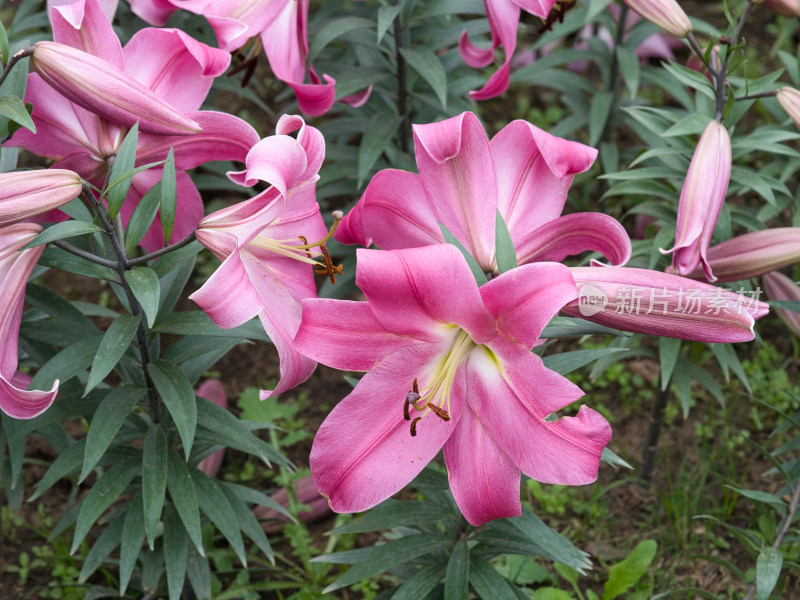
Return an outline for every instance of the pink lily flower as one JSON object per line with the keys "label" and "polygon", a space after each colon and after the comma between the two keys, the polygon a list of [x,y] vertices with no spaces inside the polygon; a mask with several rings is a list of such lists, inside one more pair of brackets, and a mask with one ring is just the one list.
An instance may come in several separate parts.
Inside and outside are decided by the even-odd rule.
{"label": "pink lily flower", "polygon": [[44,412],[53,403],[58,391],[58,381],[55,381],[50,391],[27,390],[30,379],[27,375],[17,370],[18,362],[18,338],[25,298],[25,286],[32,271],[44,249],[43,245],[24,250],[20,249],[42,231],[42,226],[32,223],[18,223],[0,228],[0,328],[0,410],[11,417],[19,419],[31,419]]}
{"label": "pink lily flower", "polygon": [[[167,135],[139,132],[136,166],[166,159],[170,146],[174,148],[178,196],[177,211],[173,234],[177,240],[191,233],[203,215],[202,198],[185,171],[206,162],[216,160],[232,160],[243,162],[250,148],[258,142],[259,136],[250,125],[235,116],[219,112],[198,110],[209,91],[214,79],[227,68],[230,58],[227,53],[198,42],[179,30],[145,28],[136,33],[123,49],[97,0],[78,0],[69,5],[54,7],[50,13],[54,38],[58,43],[96,54],[97,59],[122,70],[202,128],[203,132],[191,135]],[[102,185],[126,132],[126,128],[89,111],[51,89],[37,74],[30,74],[25,98],[34,105],[32,117],[37,127],[36,135],[25,129],[18,130],[9,143],[56,161],[55,167],[72,169],[96,185]],[[134,176],[128,198],[121,210],[123,224],[127,222],[140,199],[160,178],[159,170],[148,170]],[[158,218],[140,244],[150,252],[165,245]]]}
{"label": "pink lily flower", "polygon": [[691,275],[701,264],[708,280],[714,282],[716,279],[708,262],[707,255],[709,244],[728,189],[732,162],[731,143],[730,137],[724,125],[716,120],[712,120],[706,127],[700,138],[688,170],[679,201],[675,246],[669,250],[660,250],[664,254],[673,253],[672,270],[679,275]]}
{"label": "pink lily flower", "polygon": [[[310,83],[305,83],[308,44],[307,27],[309,4],[308,0],[203,0],[130,0],[133,11],[149,23],[162,26],[171,13],[180,8],[204,16],[215,32],[220,48],[229,52],[236,51],[254,37],[259,36],[275,77],[289,85],[295,92],[300,110],[310,116],[322,115],[330,109],[335,100],[335,79],[327,75],[320,79],[312,67],[308,68]],[[366,102],[370,92],[369,88],[364,92],[341,100],[357,106]]]}
{"label": "pink lily flower", "polygon": [[753,298],[679,276],[645,269],[622,267],[579,267],[569,269],[580,292],[580,296],[563,308],[563,312],[614,328],[637,333],[708,342],[734,342],[749,341],[754,338],[753,326],[754,321],[768,314],[769,306]]}
{"label": "pink lily flower", "polygon": [[[800,288],[795,281],[778,271],[774,271],[764,275],[763,280],[765,291],[769,299],[774,300],[779,300],[800,301]],[[800,314],[790,310],[779,308],[775,308],[776,313],[786,326],[798,336],[800,336]]]}
{"label": "pink lily flower", "polygon": [[[246,160],[247,170],[229,175],[239,184],[250,186],[261,180],[272,184],[268,189],[251,199],[213,213],[200,221],[196,237],[221,260],[222,264],[200,289],[190,296],[221,328],[232,328],[258,316],[279,353],[281,378],[275,390],[261,392],[262,399],[278,394],[306,380],[315,368],[316,362],[297,352],[292,341],[300,325],[302,299],[316,296],[313,267],[323,267],[328,274],[335,272],[322,246],[328,237],[315,196],[315,184],[324,156],[324,139],[318,130],[305,124],[301,117],[284,115],[278,122],[276,135],[263,139],[251,149]],[[311,257],[312,253],[325,255],[326,264],[322,265]],[[287,134],[299,129],[297,140]]]}
{"label": "pink lily flower", "polygon": [[[227,395],[223,383],[218,379],[208,379],[199,386],[196,391],[196,395],[212,402],[223,408],[227,408],[228,404]],[[213,452],[198,463],[197,468],[210,477],[216,476],[222,464],[225,454],[225,448],[223,447]]]}
{"label": "pink lily flower", "polygon": [[[718,282],[736,281],[758,276],[800,262],[800,228],[792,227],[774,228],[751,232],[737,236],[709,248],[707,254],[707,260]],[[700,268],[688,276],[694,279],[702,279],[706,273]]]}
{"label": "pink lily flower", "polygon": [[61,169],[45,169],[38,170],[11,172],[0,174],[0,227],[19,222],[49,211],[63,205],[77,197],[82,192],[81,179],[75,172]]}
{"label": "pink lily flower", "polygon": [[624,0],[628,6],[642,17],[658,26],[677,38],[683,38],[689,33],[693,31],[693,27],[688,17],[676,0]]}
{"label": "pink lily flower", "polygon": [[358,250],[356,281],[367,302],[313,299],[303,301],[303,321],[295,340],[296,347],[313,359],[338,369],[367,372],[353,391],[337,405],[319,428],[310,453],[310,465],[315,484],[336,512],[358,512],[373,507],[404,487],[443,449],[453,496],[466,519],[475,526],[496,518],[521,515],[519,491],[520,472],[541,482],[574,485],[588,484],[596,479],[600,456],[611,435],[611,427],[600,414],[585,406],[574,416],[550,421],[545,418],[581,397],[584,393],[567,379],[544,367],[540,358],[530,352],[543,327],[564,304],[578,295],[568,268],[556,263],[529,264],[504,273],[479,288],[462,255],[455,246],[445,244],[393,251]]}
{"label": "pink lily flower", "polygon": [[481,49],[472,44],[466,31],[462,32],[459,41],[459,50],[464,61],[473,68],[481,68],[490,64],[494,59],[494,52],[499,46],[503,47],[505,58],[503,64],[489,79],[482,89],[469,92],[470,97],[476,100],[484,100],[503,94],[508,88],[511,62],[516,49],[517,33],[522,9],[542,19],[546,19],[557,0],[484,0],[487,16],[491,30],[492,43],[490,48]]}
{"label": "pink lily flower", "polygon": [[500,131],[490,142],[477,117],[468,112],[438,123],[414,126],[415,150],[420,175],[388,168],[376,174],[355,207],[348,213],[337,231],[336,239],[342,243],[368,246],[373,243],[383,249],[401,249],[445,242],[438,223],[442,222],[475,258],[485,273],[497,272],[495,252],[495,223],[498,210],[506,223],[516,250],[518,264],[540,261],[561,261],[564,257],[590,250],[599,251],[615,265],[626,263],[632,250],[627,233],[615,219],[600,213],[582,213],[560,216],[574,175],[589,169],[596,156],[596,150],[579,143],[557,138],[524,121],[514,121]]}

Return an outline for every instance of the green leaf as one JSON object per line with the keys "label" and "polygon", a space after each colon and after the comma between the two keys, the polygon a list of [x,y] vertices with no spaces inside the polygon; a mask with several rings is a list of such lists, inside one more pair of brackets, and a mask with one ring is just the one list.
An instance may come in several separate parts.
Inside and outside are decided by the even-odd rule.
{"label": "green leaf", "polygon": [[120,588],[119,595],[124,597],[145,537],[142,496],[138,493],[131,502],[125,517],[122,532],[119,562],[120,578]]}
{"label": "green leaf", "polygon": [[159,358],[147,365],[147,370],[158,392],[169,412],[179,433],[183,446],[185,456],[187,461],[191,451],[197,424],[197,408],[194,391],[191,384],[181,370],[172,363]]}
{"label": "green leaf", "polygon": [[82,482],[89,474],[106,451],[139,399],[143,396],[145,389],[135,386],[127,385],[113,389],[101,402],[92,420],[87,436],[82,471],[78,483]]}
{"label": "green leaf", "polygon": [[524,535],[527,539],[534,542],[544,550],[543,555],[554,561],[560,562],[583,574],[592,566],[587,554],[577,548],[566,538],[548,526],[527,508],[523,508],[521,517],[511,520],[511,525]]}
{"label": "green leaf", "polygon": [[188,546],[187,575],[197,600],[211,600],[211,577],[208,558],[202,557],[198,554],[193,546]]}
{"label": "green leaf", "polygon": [[673,62],[665,61],[661,63],[663,68],[680,82],[698,91],[714,101],[715,99],[715,92],[709,80],[703,74]]}
{"label": "green leaf", "polygon": [[629,96],[633,99],[636,98],[640,83],[641,77],[641,67],[639,59],[634,49],[624,45],[617,45],[616,52],[619,69],[625,81]]}
{"label": "green leaf", "polygon": [[357,184],[359,188],[384,150],[391,142],[402,121],[402,117],[388,118],[380,112],[372,118],[363,134],[358,154]]}
{"label": "green leaf", "polygon": [[601,334],[607,334],[625,337],[630,337],[632,334],[587,321],[580,318],[558,316],[551,319],[547,326],[541,332],[540,337],[545,338],[556,338],[574,336]]}
{"label": "green leaf", "polygon": [[5,95],[0,98],[0,115],[1,115],[22,126],[36,134],[36,129],[31,117],[23,101],[17,95]]}
{"label": "green leaf", "polygon": [[223,535],[227,540],[242,564],[246,569],[247,565],[246,553],[238,521],[226,496],[218,484],[198,469],[192,469],[191,471],[198,494],[199,505],[202,511]]}
{"label": "green leaf", "polygon": [[468,597],[469,581],[470,554],[465,537],[461,537],[456,543],[452,550],[448,561],[444,585],[444,600],[461,600]]}
{"label": "green leaf", "polygon": [[82,465],[86,440],[83,438],[59,454],[47,470],[38,483],[35,492],[28,500],[31,502],[38,498],[62,478],[77,472]]}
{"label": "green leaf", "polygon": [[160,205],[161,195],[161,182],[158,182],[148,190],[136,206],[124,232],[124,244],[126,251],[129,255],[133,253],[139,243],[152,225]]}
{"label": "green leaf", "polygon": [[496,260],[498,269],[501,274],[509,270],[517,267],[516,251],[508,228],[499,210],[496,210]]}
{"label": "green leaf", "polygon": [[459,240],[447,229],[445,225],[439,222],[439,226],[446,242],[457,247],[464,257],[479,287],[488,281],[485,274],[476,260],[467,250]]}
{"label": "green leaf", "polygon": [[419,570],[398,588],[392,597],[392,600],[417,600],[427,598],[431,591],[438,585],[445,574],[445,566],[438,564],[431,564]]}
{"label": "green leaf", "polygon": [[628,350],[628,348],[617,348],[609,347],[595,349],[579,350],[547,356],[542,359],[546,367],[562,375],[564,375],[607,355]]}
{"label": "green leaf", "polygon": [[607,447],[602,450],[601,459],[602,461],[615,466],[618,466],[632,470],[633,468],[630,464],[608,448]]}
{"label": "green leaf", "polygon": [[164,528],[164,553],[165,559],[169,600],[180,600],[183,590],[188,560],[188,554],[187,533],[171,506],[165,511]]}
{"label": "green leaf", "polygon": [[662,133],[662,137],[682,136],[698,134],[703,132],[711,119],[709,116],[698,113],[692,113],[675,124]]}
{"label": "green leaf", "polygon": [[673,338],[659,337],[659,344],[660,369],[661,377],[661,390],[664,391],[668,388],[672,375],[675,366],[677,361],[681,346],[681,340]]}
{"label": "green leaf", "polygon": [[62,385],[72,377],[82,372],[91,365],[103,337],[98,334],[83,339],[70,345],[59,352],[46,362],[34,376],[30,385],[30,389],[46,390],[51,388],[56,380],[60,381]]}
{"label": "green leaf", "polygon": [[337,19],[331,20],[318,31],[314,36],[311,42],[308,58],[309,64],[313,62],[319,54],[326,46],[339,37],[345,34],[358,29],[371,29],[375,24],[373,21],[359,17],[344,17]]}
{"label": "green leaf", "polygon": [[123,519],[115,519],[107,526],[94,542],[86,557],[83,562],[78,578],[79,583],[85,582],[120,543],[123,526]]}
{"label": "green leaf", "polygon": [[161,223],[164,235],[165,244],[169,244],[171,237],[176,214],[177,192],[177,187],[173,148],[171,146],[166,161],[163,166],[163,171],[160,189],[160,213]]}
{"label": "green leaf", "polygon": [[228,486],[223,484],[222,488],[239,523],[240,528],[256,545],[264,554],[270,562],[274,563],[273,551],[261,525],[254,515],[242,499],[237,496],[234,490]]}
{"label": "green leaf", "polygon": [[96,355],[93,360],[90,374],[85,389],[84,396],[97,386],[112,371],[129,347],[137,331],[141,319],[139,315],[122,315],[113,322],[103,336]]}
{"label": "green leaf", "polygon": [[74,273],[96,279],[101,279],[113,282],[118,282],[119,278],[117,272],[110,268],[99,265],[86,259],[82,258],[56,247],[48,246],[42,254],[39,260],[40,265],[47,266],[59,270]]}
{"label": "green leaf", "polygon": [[676,388],[677,394],[681,403],[682,411],[684,419],[688,416],[691,404],[691,374],[690,365],[685,358],[679,357],[677,363],[678,368],[673,371],[673,382]]}
{"label": "green leaf", "polygon": [[[188,467],[175,452],[170,450],[167,454],[168,460],[167,488],[173,503],[184,525],[185,529],[200,555],[205,556],[202,541],[198,500],[195,485]],[[167,517],[165,512],[165,529]]]}
{"label": "green leaf", "polygon": [[109,184],[106,194],[110,217],[114,218],[119,212],[126,197],[131,184],[131,177],[123,177],[134,168],[138,138],[138,121],[131,128],[120,146],[111,169],[109,177]]}
{"label": "green leaf", "polygon": [[403,8],[403,4],[398,4],[387,6],[381,6],[378,11],[377,20],[377,33],[376,44],[380,44],[383,37],[386,33],[389,27],[393,24],[394,20]]}
{"label": "green leaf", "polygon": [[[371,575],[383,572],[420,556],[434,552],[442,546],[442,542],[438,535],[428,534],[408,535],[371,548],[325,555],[313,558],[310,562],[338,562],[350,553],[356,552],[356,556],[367,555],[353,564],[347,572],[325,588],[323,595],[357,582]],[[367,550],[366,554],[360,551]]]}
{"label": "green leaf", "polygon": [[82,505],[77,518],[70,555],[75,553],[97,519],[106,509],[122,495],[135,476],[139,473],[140,465],[137,459],[126,459],[107,470],[91,488]]}
{"label": "green leaf", "polygon": [[608,580],[604,586],[603,600],[612,600],[624,593],[637,583],[646,572],[655,557],[657,546],[655,540],[646,540],[639,543],[627,557],[610,568]]}
{"label": "green leaf", "polygon": [[134,296],[139,303],[145,316],[148,327],[152,328],[158,313],[160,294],[160,282],[158,277],[154,271],[146,267],[137,267],[132,270],[124,272],[124,278],[131,290]]}
{"label": "green leaf", "polygon": [[779,497],[777,495],[759,490],[751,490],[726,484],[724,486],[754,501],[762,503],[766,503],[782,509],[786,506],[785,502]]}
{"label": "green leaf", "polygon": [[505,577],[501,576],[493,566],[481,558],[473,556],[470,561],[469,576],[469,582],[476,593],[484,600],[517,600],[517,596],[514,592],[509,582]]}
{"label": "green leaf", "polygon": [[71,220],[55,224],[49,227],[34,238],[22,248],[23,250],[66,238],[103,231],[102,229],[92,223]]}
{"label": "green leaf", "polygon": [[149,429],[143,443],[142,466],[142,493],[144,516],[144,528],[151,551],[153,550],[158,527],[163,508],[167,483],[167,443],[165,433],[160,425],[155,425]]}
{"label": "green leaf", "polygon": [[536,600],[573,600],[573,596],[570,592],[556,588],[550,587],[543,587],[541,588],[537,588],[536,593]]}
{"label": "green leaf", "polygon": [[780,550],[768,547],[761,550],[757,559],[756,572],[756,596],[757,600],[768,600],[779,578],[783,562],[783,556]]}
{"label": "green leaf", "polygon": [[445,69],[436,53],[429,48],[424,46],[415,45],[413,46],[400,48],[400,52],[403,57],[414,70],[432,87],[440,102],[443,109],[446,109],[447,101],[447,77]]}
{"label": "green leaf", "polygon": [[614,94],[609,91],[602,91],[596,93],[591,103],[589,111],[589,146],[596,146],[600,140],[608,122],[614,102]]}
{"label": "green leaf", "polygon": [[7,64],[10,58],[9,42],[6,30],[4,24],[0,21],[0,61],[3,65]]}
{"label": "green leaf", "polygon": [[254,319],[240,326],[229,329],[223,329],[214,323],[204,311],[184,311],[169,314],[157,320],[153,328],[154,332],[182,335],[233,337],[265,341],[269,341],[259,320]]}

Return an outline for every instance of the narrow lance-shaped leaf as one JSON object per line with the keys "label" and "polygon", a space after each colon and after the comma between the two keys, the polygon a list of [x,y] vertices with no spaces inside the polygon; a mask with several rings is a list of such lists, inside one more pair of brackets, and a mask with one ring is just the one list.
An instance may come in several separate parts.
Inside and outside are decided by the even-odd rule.
{"label": "narrow lance-shaped leaf", "polygon": [[160,396],[168,410],[175,424],[183,444],[184,453],[187,461],[190,454],[194,439],[197,422],[197,409],[194,391],[190,383],[183,372],[174,364],[162,359],[158,359],[147,365],[147,370]]}
{"label": "narrow lance-shaped leaf", "polygon": [[84,396],[97,386],[114,368],[130,345],[135,335],[140,322],[140,315],[122,315],[111,324],[105,333],[93,361],[91,370],[84,394]]}
{"label": "narrow lance-shaped leaf", "polygon": [[124,272],[124,277],[134,296],[139,303],[145,316],[148,328],[152,327],[158,313],[160,294],[160,282],[158,277],[154,271],[146,267],[137,267],[132,270]]}
{"label": "narrow lance-shaped leaf", "polygon": [[516,253],[511,236],[506,223],[499,210],[496,213],[496,260],[499,273],[503,273],[513,268],[517,267]]}
{"label": "narrow lance-shaped leaf", "polygon": [[[168,451],[168,465],[167,486],[173,503],[188,534],[201,556],[205,556],[202,540],[199,513],[199,507],[196,489],[190,471],[186,465],[175,452]],[[165,528],[167,517],[165,514]]]}
{"label": "narrow lance-shaped leaf", "polygon": [[488,281],[485,274],[476,260],[467,250],[464,246],[447,228],[443,223],[439,222],[439,226],[446,242],[455,246],[462,254],[467,262],[472,273],[479,287]]}
{"label": "narrow lance-shaped leaf", "polygon": [[0,97],[0,115],[1,115],[31,131],[32,133],[36,134],[36,128],[27,108],[20,98],[14,95],[8,95]]}
{"label": "narrow lance-shaped leaf", "polygon": [[167,484],[167,443],[165,434],[161,425],[151,427],[144,440],[142,459],[142,492],[144,515],[144,528],[151,552],[154,549],[155,539],[163,508]]}
{"label": "narrow lance-shaped leaf", "polygon": [[144,389],[136,386],[127,385],[116,388],[106,395],[96,411],[87,435],[82,471],[78,483],[82,482],[89,474],[103,456],[133,408],[144,393]]}
{"label": "narrow lance-shaped leaf", "polygon": [[400,48],[400,52],[409,65],[432,87],[443,108],[446,109],[447,101],[447,75],[444,67],[436,54],[430,49],[423,46],[413,46],[411,47]]}
{"label": "narrow lance-shaped leaf", "polygon": [[779,578],[783,562],[783,556],[780,550],[772,548],[764,548],[760,553],[757,560],[756,571],[756,596],[757,600],[767,600],[770,596]]}
{"label": "narrow lance-shaped leaf", "polygon": [[124,243],[127,254],[132,254],[136,247],[150,228],[154,220],[159,208],[161,200],[161,182],[157,182],[153,187],[148,190],[137,205],[125,229],[124,236]]}
{"label": "narrow lance-shaped leaf", "polygon": [[168,506],[164,521],[164,548],[169,600],[179,600],[183,589],[188,560],[188,552],[187,533],[173,508]]}
{"label": "narrow lance-shaped leaf", "polygon": [[467,544],[466,538],[462,537],[455,545],[450,555],[446,571],[444,590],[444,600],[460,600],[468,597],[469,584],[470,554]]}
{"label": "narrow lance-shaped leaf", "polygon": [[110,217],[114,218],[120,211],[131,184],[131,178],[121,178],[134,168],[138,138],[138,121],[130,130],[121,144],[114,161],[109,177],[109,187],[106,194]]}
{"label": "narrow lance-shaped leaf", "polygon": [[176,214],[177,188],[173,148],[170,148],[163,170],[161,185],[160,210],[161,222],[164,235],[165,245],[170,242]]}
{"label": "narrow lance-shaped leaf", "polygon": [[34,238],[22,248],[23,250],[55,241],[89,233],[102,232],[101,228],[91,223],[79,221],[65,221],[54,225],[48,228]]}
{"label": "narrow lance-shaped leaf", "polygon": [[120,595],[124,596],[138,557],[145,535],[142,496],[138,493],[131,502],[125,516],[121,539],[120,558]]}

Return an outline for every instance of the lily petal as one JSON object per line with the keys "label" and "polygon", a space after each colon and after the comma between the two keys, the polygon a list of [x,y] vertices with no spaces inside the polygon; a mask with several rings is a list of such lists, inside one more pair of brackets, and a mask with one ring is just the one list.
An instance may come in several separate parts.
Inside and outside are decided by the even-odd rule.
{"label": "lily petal", "polygon": [[470,355],[467,381],[469,406],[480,416],[482,425],[502,450],[509,455],[520,470],[530,477],[544,483],[579,485],[590,483],[596,479],[601,453],[611,436],[611,427],[600,414],[584,406],[575,417],[566,417],[553,421],[545,421],[545,417],[556,407],[561,408],[582,396],[582,391],[563,377],[544,367],[540,359],[517,345],[500,340],[491,345],[504,369],[498,370],[495,360],[486,351],[478,349]]}
{"label": "lily petal", "polygon": [[[452,401],[449,422],[430,416],[419,422],[415,436],[410,435],[409,422],[403,419],[403,404],[415,373],[423,372],[437,351],[429,345],[415,345],[398,351],[377,365],[361,379],[354,391],[337,404],[318,430],[310,454],[311,472],[319,492],[328,497],[331,508],[337,512],[359,512],[370,508],[400,490],[414,478],[440,450],[458,422],[461,411],[460,403]],[[463,377],[457,377],[455,387],[463,389]]]}
{"label": "lily petal", "polygon": [[631,243],[628,234],[616,219],[601,213],[575,213],[555,218],[515,242],[518,263],[522,264],[537,261],[548,261],[561,262],[565,257],[579,254],[585,251],[598,251],[615,266],[624,265],[631,257]]}
{"label": "lily petal", "polygon": [[495,218],[497,207],[497,186],[488,139],[478,119],[473,113],[465,112],[458,116],[436,123],[414,126],[415,148],[420,177],[427,196],[436,201],[431,203],[435,216],[454,236],[460,240],[486,271],[490,271],[494,252]]}
{"label": "lily petal", "polygon": [[466,410],[443,448],[451,490],[458,506],[465,518],[474,526],[479,526],[492,519],[516,516],[521,516],[520,488],[520,471],[508,455],[502,451],[487,433],[478,417],[470,410]]}
{"label": "lily petal", "polygon": [[97,0],[76,0],[68,4],[50,7],[49,14],[55,42],[61,43],[94,55],[111,64],[118,69],[124,69],[124,60],[120,42],[114,31],[110,21]]}
{"label": "lily petal", "polygon": [[532,348],[544,328],[553,316],[557,314],[565,304],[578,297],[578,291],[569,269],[564,265],[553,263],[534,263],[515,268],[491,280],[480,288],[481,296],[487,308],[496,320],[498,329],[528,349]]}
{"label": "lily petal", "polygon": [[301,325],[294,340],[294,347],[306,356],[336,369],[348,371],[368,371],[384,358],[398,350],[416,343],[413,338],[389,333],[375,317],[367,303],[350,301],[344,302],[327,299],[308,298],[302,301],[303,312]]}
{"label": "lily petal", "polygon": [[[484,306],[475,280],[459,250],[450,244],[391,251],[358,249],[357,254],[358,268],[355,281],[366,297],[375,317],[389,332],[416,337],[421,340],[434,341],[449,329],[448,325],[457,325],[468,332],[474,342],[481,343],[494,337],[496,331],[493,319]],[[442,294],[440,290],[445,284],[453,293]]]}

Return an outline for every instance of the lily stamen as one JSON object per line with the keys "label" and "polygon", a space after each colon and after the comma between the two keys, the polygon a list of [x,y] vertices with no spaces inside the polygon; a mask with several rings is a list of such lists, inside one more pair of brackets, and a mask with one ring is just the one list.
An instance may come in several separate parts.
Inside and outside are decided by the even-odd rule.
{"label": "lily stamen", "polygon": [[[328,275],[335,284],[335,274],[342,275],[343,271],[342,265],[335,266],[325,243],[331,239],[344,215],[341,210],[332,212],[334,220],[330,230],[322,239],[309,243],[307,237],[300,235],[296,237],[303,243],[301,244],[293,243],[295,240],[278,240],[256,235],[248,244],[250,245],[268,250],[276,254],[304,262],[315,267],[315,273]],[[314,253],[310,249],[320,247],[319,253],[322,257],[322,262],[314,258]]]}

